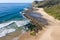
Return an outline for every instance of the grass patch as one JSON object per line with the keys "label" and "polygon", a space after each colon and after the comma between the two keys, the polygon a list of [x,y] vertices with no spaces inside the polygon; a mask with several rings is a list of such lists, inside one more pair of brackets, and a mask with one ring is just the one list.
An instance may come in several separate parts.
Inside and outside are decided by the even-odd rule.
{"label": "grass patch", "polygon": [[35,36],[36,34],[36,32],[32,31],[30,34],[30,35]]}
{"label": "grass patch", "polygon": [[55,5],[50,7],[45,7],[44,10],[50,15],[54,17],[55,17],[55,18],[60,20],[60,4],[57,4],[59,5]]}

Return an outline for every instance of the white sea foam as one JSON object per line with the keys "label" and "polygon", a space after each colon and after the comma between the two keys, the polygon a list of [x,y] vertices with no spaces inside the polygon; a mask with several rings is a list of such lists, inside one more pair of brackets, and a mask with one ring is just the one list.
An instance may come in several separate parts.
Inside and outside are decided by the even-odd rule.
{"label": "white sea foam", "polygon": [[28,8],[24,8],[24,10],[30,10]]}
{"label": "white sea foam", "polygon": [[15,30],[17,29],[8,29],[6,30],[8,34],[9,33],[16,31]]}
{"label": "white sea foam", "polygon": [[[16,22],[14,23],[18,26],[16,27],[20,27],[29,23],[31,21],[27,20],[24,20],[20,21],[12,21],[5,23],[0,24],[0,29],[7,26],[8,25],[14,22]],[[0,30],[0,37],[6,36],[7,33],[10,33],[15,31],[17,29],[11,29],[13,28],[9,29],[4,29]]]}
{"label": "white sea foam", "polygon": [[29,23],[29,20],[26,20],[22,21],[15,21],[15,23],[16,23],[18,27],[25,25]]}
{"label": "white sea foam", "polygon": [[3,30],[0,34],[0,37],[6,36],[7,33],[10,33],[15,31],[17,29],[7,29]]}
{"label": "white sea foam", "polygon": [[14,22],[8,22],[0,24],[0,28],[4,27]]}
{"label": "white sea foam", "polygon": [[0,28],[4,27],[14,22],[16,23],[18,27],[21,26],[25,25],[30,22],[28,21],[30,20],[22,20],[20,21],[12,21],[0,24]]}

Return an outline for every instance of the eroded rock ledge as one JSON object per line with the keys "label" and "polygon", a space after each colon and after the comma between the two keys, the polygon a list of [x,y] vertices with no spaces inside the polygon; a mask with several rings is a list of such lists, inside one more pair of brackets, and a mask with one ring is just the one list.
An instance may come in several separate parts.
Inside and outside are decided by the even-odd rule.
{"label": "eroded rock ledge", "polygon": [[[30,19],[30,22],[34,25],[40,28],[41,31],[43,29],[43,27],[45,27],[45,25],[48,25],[47,20],[44,19],[44,18],[42,18],[42,15],[33,11],[33,10],[29,9],[24,12],[25,14],[24,15],[27,18]],[[44,22],[44,20],[46,21]],[[46,23],[45,22],[46,22]]]}

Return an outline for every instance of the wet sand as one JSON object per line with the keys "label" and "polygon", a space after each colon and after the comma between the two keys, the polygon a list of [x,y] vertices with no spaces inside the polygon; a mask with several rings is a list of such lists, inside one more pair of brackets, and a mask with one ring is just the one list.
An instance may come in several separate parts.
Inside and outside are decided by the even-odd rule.
{"label": "wet sand", "polygon": [[19,35],[22,33],[20,31],[16,31],[11,33],[10,33],[5,36],[0,38],[0,40],[17,40]]}

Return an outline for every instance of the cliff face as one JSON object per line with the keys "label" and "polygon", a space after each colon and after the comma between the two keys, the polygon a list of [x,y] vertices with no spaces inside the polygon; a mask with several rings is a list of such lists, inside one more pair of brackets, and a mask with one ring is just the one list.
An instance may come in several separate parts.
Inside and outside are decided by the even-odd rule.
{"label": "cliff face", "polygon": [[45,0],[41,1],[37,1],[37,4],[35,1],[31,4],[36,5],[38,5],[35,7],[49,7],[55,5],[60,4],[60,0]]}
{"label": "cliff face", "polygon": [[49,24],[45,22],[47,21],[44,22],[45,19],[40,16],[43,16],[38,13],[34,12],[30,10],[28,10],[26,11],[25,12],[24,16],[28,18],[29,20],[30,18],[30,22],[37,27],[40,27],[38,28],[42,30],[44,28],[42,27],[46,27],[44,26]]}
{"label": "cliff face", "polygon": [[[43,2],[37,3],[37,7],[40,7],[38,8],[43,7],[46,12],[50,15],[54,17],[55,17],[55,18],[60,20],[60,0],[44,0]],[[39,2],[39,1],[38,0],[38,2]],[[34,5],[35,5],[35,4],[34,3]]]}

